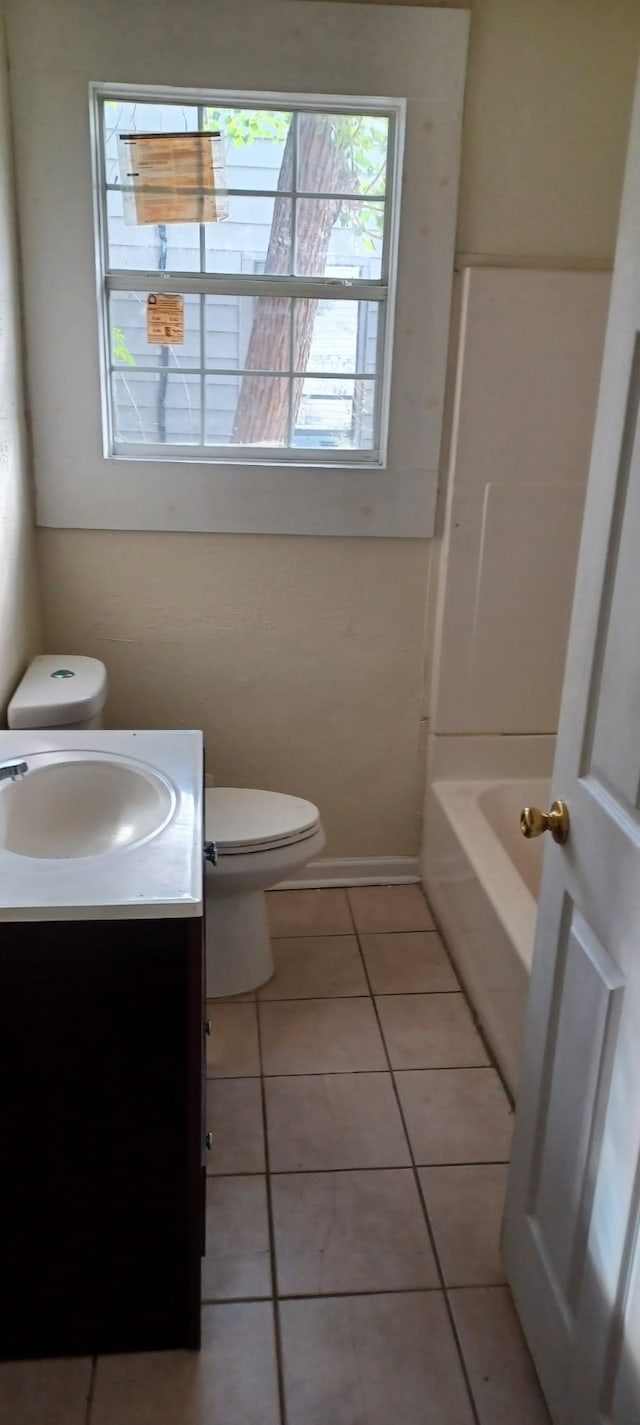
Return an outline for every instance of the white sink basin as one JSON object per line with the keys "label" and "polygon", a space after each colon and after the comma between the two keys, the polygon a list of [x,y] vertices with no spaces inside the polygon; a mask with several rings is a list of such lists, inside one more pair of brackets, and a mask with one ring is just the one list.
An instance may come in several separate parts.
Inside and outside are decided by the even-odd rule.
{"label": "white sink basin", "polygon": [[[51,859],[87,858],[134,848],[161,832],[171,819],[176,805],[176,794],[169,780],[154,768],[125,757],[107,753],[67,750],[28,753],[22,758],[13,757],[0,764],[0,848],[24,857]],[[3,769],[15,763],[27,764],[27,772],[15,780],[2,780]]]}

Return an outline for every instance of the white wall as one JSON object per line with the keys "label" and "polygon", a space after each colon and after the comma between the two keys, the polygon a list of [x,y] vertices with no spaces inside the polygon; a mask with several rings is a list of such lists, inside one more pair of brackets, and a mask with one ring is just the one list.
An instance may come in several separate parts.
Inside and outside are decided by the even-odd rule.
{"label": "white wall", "polygon": [[6,704],[27,662],[38,647],[39,629],[38,593],[34,557],[28,454],[25,430],[19,295],[7,67],[3,13],[0,8],[0,722],[4,719]]}
{"label": "white wall", "polygon": [[[110,709],[114,721],[202,721],[212,763],[221,778],[290,788],[318,799],[330,827],[328,854],[414,854],[419,846],[422,720],[427,709],[421,698],[428,545],[409,541],[229,537],[42,530],[38,537],[46,592],[46,647],[71,648],[106,657],[115,687]],[[458,249],[518,259],[555,258],[558,264],[611,258],[640,26],[639,0],[474,0],[465,118]]]}

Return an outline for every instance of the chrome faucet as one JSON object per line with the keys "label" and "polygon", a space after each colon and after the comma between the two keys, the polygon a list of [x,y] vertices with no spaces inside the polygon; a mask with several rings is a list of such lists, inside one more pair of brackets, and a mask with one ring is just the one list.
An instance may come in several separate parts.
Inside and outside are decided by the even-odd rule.
{"label": "chrome faucet", "polygon": [[9,780],[14,782],[28,773],[28,764],[25,760],[17,763],[0,766],[0,781]]}

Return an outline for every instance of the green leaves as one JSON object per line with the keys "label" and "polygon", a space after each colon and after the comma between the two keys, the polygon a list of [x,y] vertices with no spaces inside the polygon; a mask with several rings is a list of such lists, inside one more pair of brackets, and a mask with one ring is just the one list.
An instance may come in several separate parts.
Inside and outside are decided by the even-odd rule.
{"label": "green leaves", "polygon": [[[385,191],[386,161],[388,138],[388,119],[383,116],[339,114],[330,116],[333,141],[341,151],[346,167],[353,179],[353,194],[383,196]],[[285,143],[292,119],[291,112],[209,107],[204,111],[205,128],[220,131],[230,144],[237,148],[245,147],[258,140]]]}
{"label": "green leaves", "polygon": [[291,121],[291,114],[281,111],[230,109],[209,108],[205,109],[204,119],[205,129],[220,130],[224,137],[237,148],[244,147],[258,139],[285,142]]}
{"label": "green leaves", "polygon": [[112,325],[112,348],[114,361],[123,363],[129,366],[136,366],[135,358],[129,350],[124,333],[120,327]]}

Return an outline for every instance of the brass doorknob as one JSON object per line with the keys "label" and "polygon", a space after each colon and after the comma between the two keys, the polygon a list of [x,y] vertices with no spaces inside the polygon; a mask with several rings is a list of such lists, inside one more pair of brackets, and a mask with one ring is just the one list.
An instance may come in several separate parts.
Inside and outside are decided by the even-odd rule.
{"label": "brass doorknob", "polygon": [[535,807],[525,807],[521,813],[520,822],[520,828],[523,836],[528,839],[535,838],[550,830],[554,842],[564,844],[568,839],[570,827],[569,811],[566,803],[561,800],[555,800],[549,812],[544,812]]}

